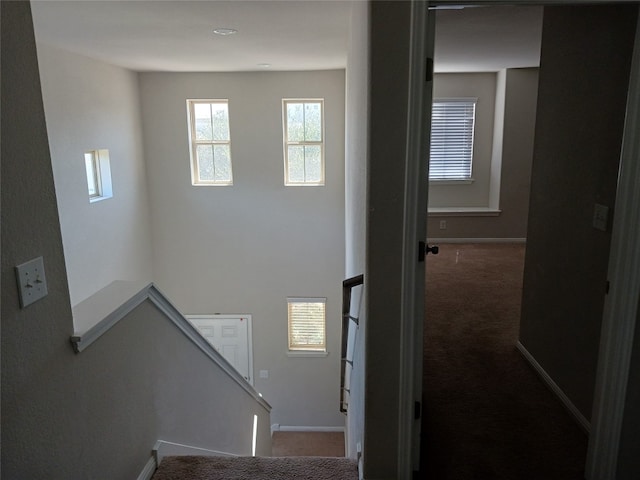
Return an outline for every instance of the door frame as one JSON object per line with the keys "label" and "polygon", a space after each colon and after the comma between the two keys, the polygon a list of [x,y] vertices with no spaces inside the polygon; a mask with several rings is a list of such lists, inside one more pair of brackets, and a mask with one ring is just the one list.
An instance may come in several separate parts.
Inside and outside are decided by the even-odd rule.
{"label": "door frame", "polygon": [[[603,318],[589,444],[585,472],[588,480],[603,480],[615,478],[633,344],[633,340],[640,298],[640,249],[636,248],[640,243],[640,194],[636,187],[640,184],[640,18],[639,14],[629,86],[625,128],[623,136],[609,266],[609,278],[611,289],[606,300]],[[423,348],[415,345],[411,337],[423,329],[424,313],[417,311],[415,297],[424,294],[413,272],[415,268],[416,235],[422,227],[419,223],[420,195],[416,185],[419,175],[413,177],[420,162],[418,141],[423,122],[410,103],[408,120],[407,145],[403,230],[404,247],[402,284],[401,347],[399,407],[402,413],[398,416],[398,478],[411,479],[414,462],[413,453],[415,449],[415,421],[413,417],[413,401],[417,387],[421,390],[421,379],[414,375],[422,368],[422,357],[415,357]],[[413,17],[429,6],[450,6],[470,3],[458,0],[434,0],[430,2],[419,0],[412,2],[412,20],[411,51],[415,54],[424,51],[424,38],[419,34],[420,22]],[[419,85],[413,83],[413,76],[419,69],[424,56],[411,59],[419,64],[413,66],[409,92],[409,100],[421,94]],[[535,1],[539,5],[573,5],[597,3],[597,0],[568,1]],[[473,3],[487,5],[523,5],[519,0],[484,0]]]}

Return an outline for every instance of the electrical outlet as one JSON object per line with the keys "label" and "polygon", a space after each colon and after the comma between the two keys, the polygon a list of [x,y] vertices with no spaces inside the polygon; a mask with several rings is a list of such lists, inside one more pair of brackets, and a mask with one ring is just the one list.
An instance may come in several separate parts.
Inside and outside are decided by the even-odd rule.
{"label": "electrical outlet", "polygon": [[43,257],[38,257],[15,267],[16,276],[18,287],[21,307],[23,308],[46,296],[48,293],[43,261]]}
{"label": "electrical outlet", "polygon": [[447,224],[446,220],[441,220],[439,224],[439,228],[442,230],[445,230],[447,228]]}

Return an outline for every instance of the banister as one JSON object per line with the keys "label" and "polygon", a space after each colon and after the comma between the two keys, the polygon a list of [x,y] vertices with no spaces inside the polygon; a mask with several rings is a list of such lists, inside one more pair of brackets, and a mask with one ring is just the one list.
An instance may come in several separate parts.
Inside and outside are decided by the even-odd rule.
{"label": "banister", "polygon": [[347,413],[347,403],[345,397],[345,393],[350,393],[348,389],[345,387],[346,369],[347,364],[353,367],[353,361],[347,358],[348,342],[349,322],[352,321],[359,326],[359,318],[351,316],[351,297],[352,289],[357,286],[363,285],[365,276],[361,274],[347,279],[343,281],[342,325],[341,369],[340,398],[340,413]]}

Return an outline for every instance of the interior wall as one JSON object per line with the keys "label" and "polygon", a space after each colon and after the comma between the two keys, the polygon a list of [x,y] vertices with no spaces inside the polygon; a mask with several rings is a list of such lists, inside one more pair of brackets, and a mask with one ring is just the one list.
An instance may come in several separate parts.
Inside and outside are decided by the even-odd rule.
{"label": "interior wall", "polygon": [[[259,414],[259,453],[270,455],[269,415],[251,396],[239,393],[201,352],[187,345],[188,340],[165,320],[151,304],[143,304],[81,354],[75,355],[69,341],[73,326],[52,168],[41,93],[29,2],[1,2],[1,106],[4,118],[1,126],[2,280],[1,314],[2,324],[1,360],[2,364],[2,475],[7,479],[136,478],[150,457],[151,449],[158,438],[186,443],[197,442],[199,446],[246,454],[250,452],[253,414]],[[14,266],[39,255],[43,255],[49,294],[44,298],[22,310],[19,305]]]}
{"label": "interior wall", "polygon": [[520,341],[588,420],[591,414],[611,233],[594,229],[592,223],[595,203],[607,205],[613,214],[631,57],[637,16],[637,5],[617,6],[545,7],[534,154],[531,184],[528,237],[525,265]]}
{"label": "interior wall", "polygon": [[[504,128],[501,141],[502,151],[502,167],[500,183],[500,196],[499,207],[501,211],[498,216],[470,216],[430,215],[428,221],[429,238],[505,238],[520,239],[526,238],[531,168],[536,115],[538,83],[538,68],[506,69],[504,116]],[[446,221],[446,229],[440,229],[441,220]],[[462,190],[465,185],[451,187]],[[430,184],[430,192],[434,192],[434,187]]]}
{"label": "interior wall", "polygon": [[[145,150],[147,162],[152,221],[154,280],[184,314],[239,313],[251,314],[253,319],[254,371],[268,370],[268,379],[256,375],[255,386],[273,406],[272,419],[274,423],[287,426],[344,426],[344,417],[339,411],[341,307],[341,288],[344,272],[345,218],[344,181],[345,87],[344,70],[309,72],[205,73],[140,73],[140,80]],[[283,177],[282,98],[325,98],[326,185],[322,187],[285,187]],[[195,99],[228,99],[234,186],[195,186],[191,185],[186,100]],[[287,355],[287,297],[326,297],[328,357],[295,357]]]}
{"label": "interior wall", "polygon": [[353,2],[346,75],[346,135],[345,174],[345,279],[364,273],[365,281],[363,287],[354,288],[352,292],[352,315],[359,319],[358,327],[351,321],[349,335],[350,357],[353,361],[353,366],[350,372],[347,423],[347,448],[348,456],[355,459],[357,455],[357,445],[363,442],[364,430],[365,390],[364,379],[365,357],[365,340],[367,320],[366,305],[363,299],[367,286],[366,274],[367,162],[367,124],[364,120],[368,114],[368,33],[369,11],[367,2]]}
{"label": "interior wall", "polygon": [[[71,301],[74,306],[115,280],[138,280],[151,281],[152,274],[149,214],[142,142],[137,74],[99,61],[39,44],[38,54],[47,127],[55,182]],[[109,149],[113,194],[112,198],[90,203],[87,188],[84,153],[96,149]]]}
{"label": "interior wall", "polygon": [[429,187],[429,207],[489,207],[489,189],[491,177],[491,165],[496,89],[496,72],[486,73],[438,73],[434,74],[433,93],[434,101],[440,98],[463,97],[477,97],[476,109],[472,171],[473,183],[458,183],[454,184],[431,181]]}

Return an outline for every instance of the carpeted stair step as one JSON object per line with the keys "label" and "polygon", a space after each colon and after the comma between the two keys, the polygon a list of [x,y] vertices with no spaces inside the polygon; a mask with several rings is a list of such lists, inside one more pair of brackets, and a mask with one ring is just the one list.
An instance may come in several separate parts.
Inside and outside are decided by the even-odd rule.
{"label": "carpeted stair step", "polygon": [[306,480],[358,480],[357,463],[349,459],[336,457],[215,457],[193,456],[171,456],[163,458],[151,480]]}

